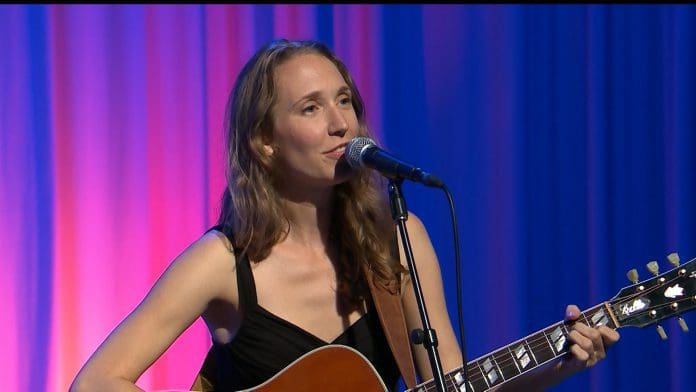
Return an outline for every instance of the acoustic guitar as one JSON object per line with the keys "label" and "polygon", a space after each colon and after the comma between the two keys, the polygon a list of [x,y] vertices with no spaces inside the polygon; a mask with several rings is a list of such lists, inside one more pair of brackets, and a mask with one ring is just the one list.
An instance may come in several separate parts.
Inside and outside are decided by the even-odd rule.
{"label": "acoustic guitar", "polygon": [[[654,274],[652,278],[639,282],[636,270],[629,271],[628,275],[633,284],[624,288],[614,297],[582,312],[578,320],[592,326],[605,325],[614,329],[631,326],[641,328],[655,324],[662,339],[667,338],[659,322],[672,317],[678,317],[680,325],[685,332],[689,330],[680,314],[693,310],[696,306],[696,258],[680,266],[678,256],[672,253],[668,258],[674,268],[659,275],[657,262],[648,263],[648,269]],[[326,391],[349,392],[385,391],[386,387],[371,363],[359,352],[349,347],[338,345],[328,345],[311,351],[299,358],[269,380],[247,391],[269,392],[290,391]],[[456,369],[444,375],[447,391],[470,392],[487,391],[566,354],[569,322],[564,320],[556,323],[528,336],[467,363],[468,381],[464,379],[463,368]],[[415,386],[410,392],[436,391],[436,384],[431,380]]]}

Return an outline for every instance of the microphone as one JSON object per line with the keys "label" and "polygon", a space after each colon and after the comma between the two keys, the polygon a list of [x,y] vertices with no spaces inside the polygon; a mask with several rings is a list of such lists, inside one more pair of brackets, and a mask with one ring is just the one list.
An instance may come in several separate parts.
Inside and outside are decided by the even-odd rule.
{"label": "microphone", "polygon": [[355,137],[347,145],[344,155],[349,165],[354,168],[359,168],[368,167],[376,170],[388,177],[394,179],[407,179],[411,181],[418,182],[431,187],[437,187],[441,188],[445,185],[439,178],[397,158],[378,147],[373,140],[367,137]]}

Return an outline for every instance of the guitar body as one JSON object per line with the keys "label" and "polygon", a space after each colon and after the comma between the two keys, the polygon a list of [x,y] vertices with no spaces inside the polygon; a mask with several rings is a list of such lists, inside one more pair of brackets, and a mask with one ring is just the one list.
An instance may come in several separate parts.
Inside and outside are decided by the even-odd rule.
{"label": "guitar body", "polygon": [[264,383],[245,391],[263,392],[300,391],[314,392],[319,391],[354,392],[358,391],[365,392],[386,392],[386,387],[377,372],[372,365],[361,353],[347,346],[335,345],[328,345],[313,350],[299,358]]}

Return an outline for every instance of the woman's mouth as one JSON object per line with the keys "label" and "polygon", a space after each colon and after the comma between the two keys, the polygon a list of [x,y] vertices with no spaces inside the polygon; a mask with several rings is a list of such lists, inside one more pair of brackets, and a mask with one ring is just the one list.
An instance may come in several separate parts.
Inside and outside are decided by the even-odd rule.
{"label": "woman's mouth", "polygon": [[342,144],[324,153],[327,156],[331,158],[338,159],[339,159],[344,155],[345,151],[346,144]]}

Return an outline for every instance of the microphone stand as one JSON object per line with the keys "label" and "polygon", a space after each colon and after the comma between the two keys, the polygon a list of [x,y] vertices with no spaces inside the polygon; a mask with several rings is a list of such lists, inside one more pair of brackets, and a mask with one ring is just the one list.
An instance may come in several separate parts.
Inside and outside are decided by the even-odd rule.
{"label": "microphone stand", "polygon": [[434,380],[436,387],[439,392],[446,392],[442,366],[437,349],[437,338],[435,330],[431,329],[415,264],[413,259],[413,255],[409,238],[405,223],[408,218],[408,213],[402,193],[401,186],[403,179],[391,179],[390,177],[388,186],[393,220],[398,227],[409,269],[423,328],[413,330],[411,334],[411,339],[414,344],[423,344],[428,354]]}

